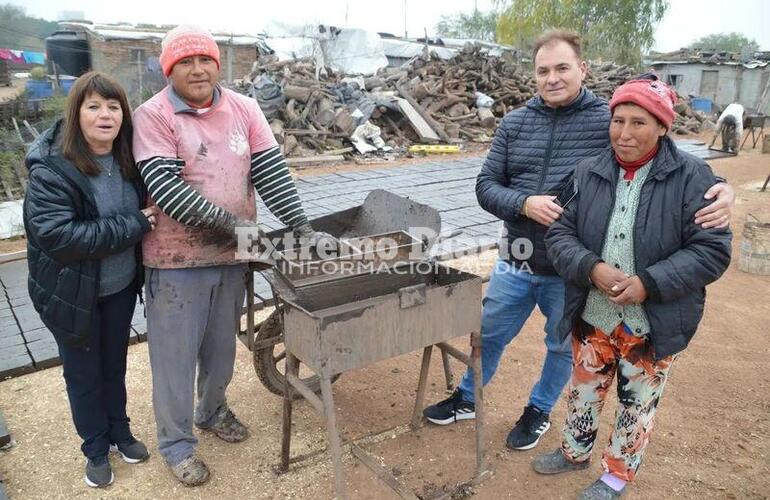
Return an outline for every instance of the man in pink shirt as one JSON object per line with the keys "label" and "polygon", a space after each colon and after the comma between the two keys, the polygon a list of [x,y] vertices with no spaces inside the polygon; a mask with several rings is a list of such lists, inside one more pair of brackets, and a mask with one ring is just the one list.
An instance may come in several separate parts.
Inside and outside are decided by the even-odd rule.
{"label": "man in pink shirt", "polygon": [[[219,86],[219,48],[209,32],[195,26],[180,26],[168,32],[163,40],[160,63],[171,84],[137,109],[134,118],[134,155],[152,203],[160,209],[156,230],[142,241],[146,273],[145,288],[150,358],[153,378],[153,400],[160,452],[178,479],[188,486],[204,483],[210,475],[205,463],[195,454],[196,439],[191,425],[210,432],[229,443],[247,439],[249,430],[232,414],[224,393],[232,377],[235,354],[235,338],[244,299],[246,266],[236,260],[236,226],[255,227],[256,215],[255,189],[272,213],[301,237],[320,238],[307,221],[293,180],[268,124],[256,101]],[[193,415],[197,369],[197,402]]]}

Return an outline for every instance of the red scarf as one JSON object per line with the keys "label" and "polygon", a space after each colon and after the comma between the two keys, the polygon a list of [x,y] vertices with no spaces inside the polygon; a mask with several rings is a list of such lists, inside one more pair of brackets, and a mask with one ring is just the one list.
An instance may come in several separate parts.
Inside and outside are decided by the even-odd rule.
{"label": "red scarf", "polygon": [[624,180],[633,180],[636,171],[650,161],[657,154],[659,147],[659,143],[656,143],[651,151],[641,158],[633,162],[629,162],[622,160],[615,152],[615,158],[618,163],[625,171]]}
{"label": "red scarf", "polygon": [[211,106],[213,103],[213,95],[212,98],[205,104],[201,106],[196,105],[191,103],[188,103],[191,108],[198,109],[203,109],[211,107]]}

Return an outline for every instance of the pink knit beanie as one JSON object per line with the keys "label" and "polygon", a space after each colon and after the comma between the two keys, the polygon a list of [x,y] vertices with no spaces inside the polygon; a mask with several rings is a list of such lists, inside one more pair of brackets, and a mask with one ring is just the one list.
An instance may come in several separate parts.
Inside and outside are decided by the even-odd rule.
{"label": "pink knit beanie", "polygon": [[206,30],[200,27],[191,25],[181,25],[167,32],[161,43],[162,50],[159,60],[165,76],[169,76],[174,65],[182,59],[197,55],[210,57],[216,61],[218,69],[220,66],[220,54],[218,46],[211,34]]}
{"label": "pink knit beanie", "polygon": [[616,89],[609,103],[611,112],[617,106],[624,103],[633,103],[645,109],[659,120],[669,131],[675,119],[674,105],[677,98],[676,93],[667,85],[660,81],[642,79],[628,81]]}

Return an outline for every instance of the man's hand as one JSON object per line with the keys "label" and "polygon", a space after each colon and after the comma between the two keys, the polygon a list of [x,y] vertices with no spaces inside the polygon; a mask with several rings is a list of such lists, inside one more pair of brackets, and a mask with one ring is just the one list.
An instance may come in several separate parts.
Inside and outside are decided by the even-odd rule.
{"label": "man's hand", "polygon": [[557,196],[544,195],[528,196],[524,203],[522,213],[529,218],[543,225],[548,226],[552,224],[560,217],[564,209],[554,202]]}
{"label": "man's hand", "polygon": [[643,303],[647,297],[646,289],[638,276],[633,276],[626,279],[619,284],[614,286],[612,289],[616,294],[616,296],[610,296],[609,300],[618,305],[624,306],[627,305],[635,305]]}
{"label": "man's hand", "polygon": [[591,282],[603,293],[611,297],[613,297],[621,293],[615,289],[629,277],[624,272],[603,262],[599,262],[593,269],[590,274]]}
{"label": "man's hand", "polygon": [[715,228],[723,229],[729,226],[731,210],[735,203],[735,193],[733,187],[724,182],[716,184],[709,189],[704,196],[705,199],[713,199],[716,195],[716,200],[709,205],[699,210],[695,215],[695,223],[702,226],[704,229]]}
{"label": "man's hand", "polygon": [[305,224],[305,225],[298,227],[293,230],[295,236],[307,242],[310,247],[315,248],[319,255],[328,256],[338,251],[339,245],[339,241],[331,235],[327,233],[314,230],[310,224]]}
{"label": "man's hand", "polygon": [[142,209],[141,211],[147,219],[151,227],[151,231],[155,230],[157,222],[157,217],[159,210],[157,206],[153,206]]}

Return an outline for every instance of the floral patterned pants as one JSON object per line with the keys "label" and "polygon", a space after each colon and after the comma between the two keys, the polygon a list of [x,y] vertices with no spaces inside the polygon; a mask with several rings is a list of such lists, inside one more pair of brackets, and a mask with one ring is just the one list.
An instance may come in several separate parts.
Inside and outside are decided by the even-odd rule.
{"label": "floral patterned pants", "polygon": [[616,374],[618,401],[614,427],[608,445],[603,454],[602,463],[604,470],[623,480],[632,481],[639,468],[652,431],[654,415],[664,389],[673,360],[672,356],[655,362],[651,345],[646,335],[637,337],[622,323],[609,334],[582,321],[572,333],[573,359],[573,370],[568,393],[568,411],[562,439],[562,450],[566,458],[574,462],[581,462],[589,460],[597,434],[600,416],[608,391]]}

